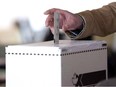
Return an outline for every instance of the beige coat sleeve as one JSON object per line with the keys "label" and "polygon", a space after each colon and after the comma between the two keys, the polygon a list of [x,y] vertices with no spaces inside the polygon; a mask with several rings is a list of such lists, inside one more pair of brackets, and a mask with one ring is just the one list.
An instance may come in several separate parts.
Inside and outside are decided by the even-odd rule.
{"label": "beige coat sleeve", "polygon": [[101,36],[105,36],[110,34],[116,32],[116,2],[112,2],[114,3],[111,3],[102,7],[102,8],[97,9],[89,11],[89,10],[79,13],[78,14],[80,15],[84,18],[85,22],[85,24],[84,29],[79,36],[77,34],[78,38],[78,39],[93,35]]}

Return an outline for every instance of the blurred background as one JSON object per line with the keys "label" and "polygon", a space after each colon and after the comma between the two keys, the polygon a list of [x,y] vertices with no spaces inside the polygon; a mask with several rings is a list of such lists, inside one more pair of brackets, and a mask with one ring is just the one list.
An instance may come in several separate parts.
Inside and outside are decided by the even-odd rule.
{"label": "blurred background", "polygon": [[[49,29],[46,27],[45,26],[45,20],[47,16],[43,14],[45,11],[51,8],[59,8],[70,11],[71,12],[76,13],[87,10],[96,9],[102,7],[102,6],[114,1],[116,1],[116,0],[67,0],[69,1],[65,0],[1,0],[0,3],[0,87],[5,86],[5,46],[9,45],[20,44],[32,43],[39,42],[48,41],[53,39],[53,36]],[[115,66],[116,66],[116,62],[114,62],[114,60],[116,61],[116,34],[113,34],[106,37],[91,36],[83,39],[84,40],[106,40],[108,44],[108,60],[109,60],[108,64],[110,68],[109,69],[109,77],[111,77],[115,76],[116,71]],[[66,37],[61,29],[60,31],[60,39],[69,39],[67,36]]]}

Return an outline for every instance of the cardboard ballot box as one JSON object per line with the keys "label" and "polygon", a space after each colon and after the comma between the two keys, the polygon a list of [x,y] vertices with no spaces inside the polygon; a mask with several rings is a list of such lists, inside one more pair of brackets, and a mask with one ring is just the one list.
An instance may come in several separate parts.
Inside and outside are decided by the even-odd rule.
{"label": "cardboard ballot box", "polygon": [[14,45],[6,47],[6,87],[72,87],[94,85],[99,82],[103,80],[107,79],[107,46],[105,41],[77,41],[65,40],[61,40],[59,44],[54,46],[53,41],[24,45]]}

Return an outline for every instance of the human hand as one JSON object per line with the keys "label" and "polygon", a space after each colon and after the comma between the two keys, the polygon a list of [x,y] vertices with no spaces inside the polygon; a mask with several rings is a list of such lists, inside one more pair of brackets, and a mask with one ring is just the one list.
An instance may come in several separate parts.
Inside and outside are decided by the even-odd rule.
{"label": "human hand", "polygon": [[52,9],[47,10],[44,14],[49,16],[46,18],[45,25],[51,29],[51,30],[53,34],[54,24],[54,12],[56,12],[60,13],[60,24],[59,25],[60,29],[61,29],[65,30],[63,31],[74,30],[78,28],[82,25],[83,21],[83,19],[78,15],[72,13],[65,10],[63,10],[54,8]]}

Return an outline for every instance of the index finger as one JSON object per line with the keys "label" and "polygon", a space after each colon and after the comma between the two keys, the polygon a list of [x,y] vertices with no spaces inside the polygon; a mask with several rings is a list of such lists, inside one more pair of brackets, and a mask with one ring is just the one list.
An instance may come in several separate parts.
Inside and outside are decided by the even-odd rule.
{"label": "index finger", "polygon": [[44,12],[45,15],[52,14],[54,14],[54,12],[57,12],[61,14],[65,14],[67,12],[64,10],[59,9],[55,8],[51,8],[53,9],[50,9]]}
{"label": "index finger", "polygon": [[52,14],[54,14],[55,11],[59,9],[53,8],[51,9],[50,9],[44,12],[45,15]]}

